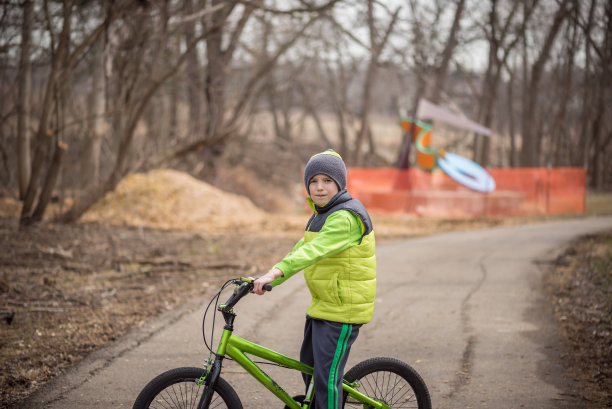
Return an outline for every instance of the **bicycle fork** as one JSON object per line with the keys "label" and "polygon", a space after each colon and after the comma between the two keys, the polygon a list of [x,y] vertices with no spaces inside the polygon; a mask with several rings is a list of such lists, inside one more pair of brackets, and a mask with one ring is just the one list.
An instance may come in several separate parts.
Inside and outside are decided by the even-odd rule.
{"label": "bicycle fork", "polygon": [[199,409],[208,409],[211,401],[214,394],[216,384],[218,380],[221,371],[223,356],[217,354],[211,369],[207,375],[205,381],[205,385],[204,390],[197,407]]}
{"label": "bicycle fork", "polygon": [[215,391],[215,387],[221,373],[222,363],[226,352],[227,342],[233,331],[233,323],[236,315],[231,311],[228,311],[221,309],[226,324],[222,334],[212,367],[205,379],[205,387],[199,403],[197,409],[208,409]]}

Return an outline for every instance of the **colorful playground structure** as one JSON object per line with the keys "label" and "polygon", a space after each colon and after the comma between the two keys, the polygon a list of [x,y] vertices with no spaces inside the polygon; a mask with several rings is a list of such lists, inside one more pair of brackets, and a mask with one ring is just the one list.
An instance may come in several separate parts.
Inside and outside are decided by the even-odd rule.
{"label": "colorful playground structure", "polygon": [[449,153],[442,149],[435,149],[431,147],[433,131],[433,126],[418,120],[408,118],[404,118],[399,122],[404,131],[413,135],[413,140],[416,150],[416,162],[419,167],[427,171],[433,171],[437,166],[449,176],[457,182],[475,191],[482,192],[492,192],[495,188],[495,182],[491,176],[481,166],[474,162],[461,156],[451,153]]}
{"label": "colorful playground structure", "polygon": [[467,158],[433,147],[433,126],[424,120],[441,121],[459,128],[491,136],[489,129],[422,99],[417,110],[416,119],[406,117],[400,120],[400,127],[413,138],[409,141],[415,148],[415,165],[406,169],[394,168],[349,168],[348,173],[348,187],[352,195],[362,201],[369,210],[381,212],[399,212],[432,217],[502,217],[570,213],[581,213],[585,211],[586,182],[586,170],[582,168],[484,168]]}

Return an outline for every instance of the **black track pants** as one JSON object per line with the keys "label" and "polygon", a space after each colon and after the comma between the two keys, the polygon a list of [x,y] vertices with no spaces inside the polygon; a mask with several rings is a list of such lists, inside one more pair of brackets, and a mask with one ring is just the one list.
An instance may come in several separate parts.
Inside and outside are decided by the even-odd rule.
{"label": "black track pants", "polygon": [[[307,317],[304,330],[304,338],[300,353],[300,360],[305,363],[314,367],[315,409],[336,409],[342,407],[342,379],[351,346],[356,340],[361,324],[346,324]],[[310,383],[310,376],[303,375],[307,390]]]}

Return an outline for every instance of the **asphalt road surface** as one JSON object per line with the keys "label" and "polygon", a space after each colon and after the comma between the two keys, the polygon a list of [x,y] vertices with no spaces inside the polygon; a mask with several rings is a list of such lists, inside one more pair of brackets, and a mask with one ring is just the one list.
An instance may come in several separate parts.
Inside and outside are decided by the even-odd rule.
{"label": "asphalt road surface", "polygon": [[[571,380],[563,376],[561,359],[565,350],[556,332],[553,317],[541,289],[542,273],[570,241],[581,235],[612,228],[612,217],[550,222],[523,226],[441,234],[377,246],[378,288],[374,319],[362,329],[351,353],[347,369],[363,359],[375,356],[392,356],[409,363],[420,373],[428,385],[434,408],[577,408],[581,405],[571,393]],[[91,408],[130,408],[142,387],[156,375],[168,369],[183,366],[200,366],[208,355],[202,344],[201,321],[205,300],[195,300],[185,308],[171,312],[90,356],[76,367],[37,392],[21,407],[28,408],[86,409]],[[236,334],[282,353],[297,357],[302,336],[304,315],[309,299],[302,277],[298,275],[265,296],[247,296],[237,307]],[[252,381],[241,368],[229,363],[224,369],[223,377],[235,387],[246,409],[283,408],[282,404],[269,392]],[[265,367],[266,371],[291,394],[302,393],[299,375],[279,368]]]}

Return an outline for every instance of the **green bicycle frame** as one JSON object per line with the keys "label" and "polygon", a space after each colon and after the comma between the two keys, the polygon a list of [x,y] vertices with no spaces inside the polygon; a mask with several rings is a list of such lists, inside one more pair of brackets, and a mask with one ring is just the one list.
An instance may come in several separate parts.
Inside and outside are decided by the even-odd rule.
{"label": "green bicycle frame", "polygon": [[[309,405],[303,406],[296,401],[269,376],[259,368],[257,364],[250,359],[246,354],[249,354],[277,364],[281,367],[297,370],[308,375],[312,375],[313,371],[312,367],[301,362],[246,340],[235,335],[233,335],[232,330],[224,329],[217,352],[218,355],[226,355],[235,361],[259,382],[276,396],[291,409],[308,409]],[[379,409],[390,409],[388,406],[381,402],[374,400],[355,389],[356,384],[350,384],[343,380],[343,389],[350,396],[355,399],[368,405],[368,407]]]}
{"label": "green bicycle frame", "polygon": [[[233,310],[233,306],[253,288],[250,279],[243,279],[243,283],[236,287],[234,293],[225,304],[218,305],[217,310],[222,312],[225,322],[224,327],[210,374],[206,375],[206,387],[214,387],[221,371],[223,358],[227,356],[236,362],[291,409],[309,409],[314,392],[311,387],[303,405],[295,400],[254,362],[246,354],[252,355],[277,364],[282,367],[299,371],[312,377],[313,367],[274,351],[233,335],[233,326],[236,315]],[[358,384],[343,380],[343,389],[350,397],[364,404],[364,408],[375,409],[391,409],[388,405],[370,398],[357,390]],[[212,396],[212,390],[206,390],[201,398],[199,407],[203,407],[209,404]]]}

